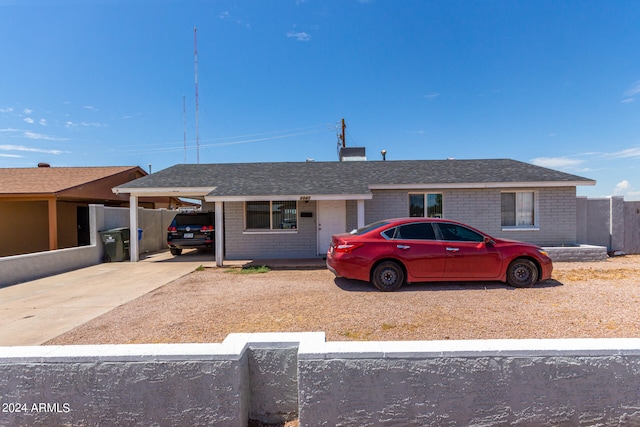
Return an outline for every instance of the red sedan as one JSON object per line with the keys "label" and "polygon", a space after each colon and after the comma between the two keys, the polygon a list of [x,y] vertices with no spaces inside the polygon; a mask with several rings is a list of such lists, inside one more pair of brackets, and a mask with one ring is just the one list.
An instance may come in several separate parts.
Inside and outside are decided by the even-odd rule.
{"label": "red sedan", "polygon": [[461,281],[503,281],[515,287],[530,287],[539,280],[550,279],[553,270],[552,261],[543,249],[535,245],[512,240],[494,238],[469,226],[450,220],[423,218],[385,219],[349,233],[334,235],[327,256],[327,266],[337,277],[369,281],[382,291],[396,291],[404,282]]}

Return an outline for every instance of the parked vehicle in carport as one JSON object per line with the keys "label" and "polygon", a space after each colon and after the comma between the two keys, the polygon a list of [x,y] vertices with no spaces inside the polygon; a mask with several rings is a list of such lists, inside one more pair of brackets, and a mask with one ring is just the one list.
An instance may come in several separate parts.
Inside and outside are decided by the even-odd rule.
{"label": "parked vehicle in carport", "polygon": [[195,248],[200,249],[213,249],[215,232],[214,227],[215,221],[213,212],[186,212],[176,214],[167,231],[167,243],[170,249],[171,254],[177,256],[182,254],[183,249]]}
{"label": "parked vehicle in carport", "polygon": [[395,291],[405,283],[444,281],[503,281],[515,287],[530,287],[538,281],[550,279],[553,268],[552,261],[544,250],[536,245],[512,240],[495,238],[462,223],[442,219],[420,218],[385,219],[349,233],[334,235],[327,256],[327,267],[338,277],[368,281],[381,291]]}

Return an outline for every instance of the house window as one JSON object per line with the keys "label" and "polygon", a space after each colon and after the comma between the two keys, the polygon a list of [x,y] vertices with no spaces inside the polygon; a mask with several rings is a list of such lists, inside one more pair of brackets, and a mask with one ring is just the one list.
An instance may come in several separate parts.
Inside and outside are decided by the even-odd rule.
{"label": "house window", "polygon": [[535,192],[503,192],[501,195],[501,223],[502,227],[534,227],[536,223],[535,212]]}
{"label": "house window", "polygon": [[297,201],[253,201],[251,202],[246,202],[245,208],[246,220],[245,224],[247,230],[297,230]]}
{"label": "house window", "polygon": [[419,194],[409,194],[409,217],[422,217],[441,218],[443,217],[442,200],[442,194],[436,193],[423,193]]}

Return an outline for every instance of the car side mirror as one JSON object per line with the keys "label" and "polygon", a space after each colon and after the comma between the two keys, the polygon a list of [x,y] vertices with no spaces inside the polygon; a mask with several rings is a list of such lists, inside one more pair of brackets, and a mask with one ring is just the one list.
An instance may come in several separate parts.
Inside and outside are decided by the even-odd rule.
{"label": "car side mirror", "polygon": [[483,240],[483,242],[486,246],[490,245],[494,245],[496,243],[490,237],[486,236],[485,236]]}

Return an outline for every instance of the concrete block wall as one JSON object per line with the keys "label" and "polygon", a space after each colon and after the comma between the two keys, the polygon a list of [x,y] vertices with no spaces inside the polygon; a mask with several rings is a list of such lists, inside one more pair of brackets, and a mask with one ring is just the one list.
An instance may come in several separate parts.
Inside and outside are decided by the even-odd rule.
{"label": "concrete block wall", "polygon": [[377,190],[373,192],[373,198],[369,200],[365,200],[365,223],[368,224],[385,219],[405,217],[409,216],[409,203],[407,191],[386,190]]}
{"label": "concrete block wall", "polygon": [[225,258],[230,260],[237,259],[254,259],[258,253],[261,258],[312,258],[317,256],[317,214],[315,201],[298,202],[298,212],[311,212],[312,217],[302,217],[298,213],[298,227],[296,231],[284,231],[244,232],[244,202],[224,202],[225,243]]}
{"label": "concrete block wall", "polygon": [[640,424],[640,408],[637,391],[640,384],[640,340],[584,340],[569,339],[565,340],[517,340],[333,343],[301,344],[299,356],[300,426],[381,426],[385,425],[412,426],[430,426],[579,425],[617,426]]}
{"label": "concrete block wall", "polygon": [[[168,248],[166,241],[167,229],[173,219],[178,212],[177,210],[157,209],[150,209],[138,208],[138,222],[139,228],[143,230],[143,234],[139,248],[140,254],[154,252]],[[129,208],[108,207],[104,207],[105,217],[104,224],[97,229],[100,231],[123,227],[129,227]]]}
{"label": "concrete block wall", "polygon": [[283,422],[298,417],[301,426],[411,426],[472,425],[493,426],[516,425],[592,425],[605,426],[640,425],[640,339],[477,340],[461,341],[352,342],[325,342],[324,333],[231,334],[220,344],[177,344],[11,347],[0,348],[0,425],[197,425],[246,427],[250,419],[268,423]]}
{"label": "concrete block wall", "polygon": [[[443,193],[443,217],[468,224],[496,237],[515,239],[543,245],[575,244],[577,240],[575,187],[561,187],[559,188],[537,188],[530,191],[536,191],[538,230],[503,230],[501,226],[501,189],[480,189],[438,190],[429,189],[415,190],[377,190],[373,192],[373,199],[365,201],[365,217],[367,223],[394,217],[405,217],[409,215],[409,193]],[[519,192],[523,189],[512,189]]]}
{"label": "concrete block wall", "polygon": [[640,254],[640,202],[637,201],[633,202],[624,202],[624,245],[623,249],[626,254]]}
{"label": "concrete block wall", "polygon": [[12,347],[4,348],[0,356],[0,388],[3,407],[0,413],[0,426],[100,425],[126,426],[143,425],[171,426],[178,425],[236,426],[247,425],[247,385],[246,354],[232,347],[215,344],[192,344],[186,345],[73,346]]}
{"label": "concrete block wall", "polygon": [[547,252],[550,258],[555,262],[588,262],[603,261],[608,258],[607,248],[603,246],[583,245],[571,247],[562,247],[558,246],[554,247],[546,247],[544,248]]}

